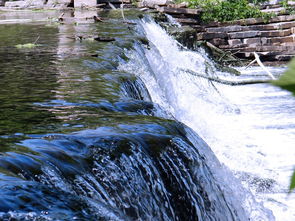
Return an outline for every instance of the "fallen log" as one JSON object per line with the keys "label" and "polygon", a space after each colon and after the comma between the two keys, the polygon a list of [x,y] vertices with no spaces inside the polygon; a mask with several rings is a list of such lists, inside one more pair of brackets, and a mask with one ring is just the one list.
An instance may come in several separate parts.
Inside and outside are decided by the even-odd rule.
{"label": "fallen log", "polygon": [[221,79],[217,77],[208,76],[201,74],[198,73],[189,69],[185,69],[179,68],[179,70],[186,72],[194,76],[206,79],[210,81],[211,81],[227,85],[234,86],[248,85],[253,84],[267,83],[271,83],[271,80],[267,79],[253,80],[235,81],[223,79]]}

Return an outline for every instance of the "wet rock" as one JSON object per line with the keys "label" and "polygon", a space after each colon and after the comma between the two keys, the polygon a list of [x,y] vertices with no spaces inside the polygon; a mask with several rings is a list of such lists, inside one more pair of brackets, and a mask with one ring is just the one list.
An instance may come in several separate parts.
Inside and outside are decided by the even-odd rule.
{"label": "wet rock", "polygon": [[107,42],[115,41],[115,38],[109,37],[99,36],[98,36],[94,37],[95,42],[96,41]]}
{"label": "wet rock", "polygon": [[169,0],[144,0],[140,3],[140,7],[146,7],[155,8],[157,6],[162,6],[170,4],[168,3],[173,3]]}
{"label": "wet rock", "polygon": [[213,33],[206,32],[202,33],[198,33],[197,36],[197,40],[208,40],[216,38],[227,38],[227,33],[219,32]]}
{"label": "wet rock", "polygon": [[245,32],[238,32],[230,33],[228,34],[229,38],[234,39],[249,38],[259,36],[262,34],[258,31],[247,31]]}
{"label": "wet rock", "polygon": [[66,8],[70,6],[73,6],[73,0],[48,0],[46,4],[46,7],[53,8]]}
{"label": "wet rock", "polygon": [[231,46],[234,46],[242,44],[242,43],[241,39],[230,39],[232,40],[228,40],[228,44]]}
{"label": "wet rock", "polygon": [[74,0],[74,6],[75,8],[90,7],[96,7],[97,1],[98,0]]}
{"label": "wet rock", "polygon": [[160,7],[156,9],[158,10],[158,11],[163,13],[172,14],[176,14],[193,15],[201,15],[199,14],[203,11],[201,9],[197,9],[181,8],[176,8],[164,7]]}
{"label": "wet rock", "polygon": [[10,8],[23,8],[27,7],[27,2],[25,1],[12,1],[14,2],[9,1],[7,2],[5,2],[5,7]]}
{"label": "wet rock", "polygon": [[178,27],[169,26],[167,31],[173,36],[175,37],[175,39],[183,45],[191,49],[193,49],[195,45],[196,41],[195,35],[196,37],[196,31],[195,29],[188,26]]}
{"label": "wet rock", "polygon": [[262,31],[261,34],[262,37],[282,37],[287,36],[292,34],[291,29],[287,29],[287,30],[270,31]]}

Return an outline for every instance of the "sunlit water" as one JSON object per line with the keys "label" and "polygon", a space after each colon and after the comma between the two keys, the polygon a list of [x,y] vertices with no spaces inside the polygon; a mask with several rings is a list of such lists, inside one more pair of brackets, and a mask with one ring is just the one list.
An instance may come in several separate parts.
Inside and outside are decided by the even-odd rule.
{"label": "sunlit water", "polygon": [[[60,15],[54,13],[44,14],[21,12],[0,16],[10,21],[1,23],[0,30],[0,220],[198,220],[274,220],[272,212],[278,220],[292,220],[294,211],[291,205],[292,195],[286,200],[288,180],[292,167],[292,152],[287,148],[294,136],[294,125],[292,115],[294,100],[287,92],[268,85],[231,87],[213,84],[178,69],[189,68],[201,74],[217,74],[213,64],[204,52],[181,51],[175,42],[154,21],[138,21],[138,12],[126,11],[126,16],[138,25],[123,24],[120,11],[113,11],[100,15],[106,18],[104,22],[95,24],[83,23],[56,24],[51,17]],[[76,36],[100,36],[115,37],[115,42],[98,42],[89,40],[77,41]],[[37,40],[37,46],[33,48],[16,48],[18,44],[32,43]],[[69,13],[68,17],[81,17],[81,12]],[[30,19],[24,24],[17,24],[21,18]],[[86,16],[90,17],[97,14],[86,11]],[[146,36],[150,45],[141,39]],[[231,75],[218,72],[226,78]],[[254,75],[254,71],[250,69],[249,74]]]}
{"label": "sunlit water", "polygon": [[[127,65],[128,70],[137,67],[136,72],[144,81],[154,101],[169,110],[175,118],[194,129],[210,146],[220,161],[230,169],[240,181],[255,197],[257,201],[262,203],[271,210],[277,220],[295,220],[294,195],[287,195],[290,178],[294,165],[295,151],[294,147],[295,133],[295,100],[290,93],[268,84],[263,84],[244,86],[227,86],[216,83],[212,84],[207,80],[198,78],[179,69],[191,69],[200,74],[214,76],[219,72],[213,67],[210,60],[202,50],[195,52],[180,50],[176,42],[167,35],[159,26],[152,22],[143,22],[142,25],[147,36],[151,43],[151,49],[140,52],[130,52],[131,62]],[[260,68],[239,68],[242,73],[241,77],[234,77],[226,73],[218,73],[222,78],[231,80],[264,79],[269,77]],[[278,76],[283,72],[284,68],[269,68],[271,72]],[[142,56],[146,57],[148,65],[143,65],[140,61]],[[259,219],[254,216],[253,220]],[[266,220],[271,218],[260,218]]]}

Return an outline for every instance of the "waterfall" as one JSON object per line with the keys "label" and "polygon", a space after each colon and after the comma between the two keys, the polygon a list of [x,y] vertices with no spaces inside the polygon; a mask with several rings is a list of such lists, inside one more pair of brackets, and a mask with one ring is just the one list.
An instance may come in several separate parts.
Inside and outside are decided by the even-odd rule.
{"label": "waterfall", "polygon": [[[104,22],[51,30],[43,32],[46,40],[53,40],[47,57],[43,55],[48,48],[44,45],[39,48],[41,55],[11,48],[13,58],[26,56],[25,65],[23,59],[8,59],[4,66],[1,100],[1,126],[0,145],[0,220],[105,220],[216,221],[275,220],[273,213],[277,220],[292,220],[292,206],[287,206],[283,198],[286,191],[286,179],[282,179],[292,170],[292,132],[294,136],[294,99],[287,93],[269,85],[234,88],[213,83],[203,78],[199,78],[185,71],[189,69],[201,75],[235,78],[230,74],[219,72],[204,50],[190,51],[179,46],[160,26],[150,19],[138,20],[135,14],[130,13],[137,25],[125,24],[114,10],[108,14],[111,18]],[[79,41],[64,41],[66,36],[78,35],[75,30],[80,28],[84,34],[104,34],[116,38],[113,42]],[[261,72],[241,70],[244,74],[241,78],[252,78]],[[24,40],[40,27],[34,25],[28,28]],[[64,51],[60,57],[60,45],[70,51],[75,51],[75,56]],[[61,44],[56,48],[57,37],[62,36]],[[94,55],[84,54],[87,50],[98,53]],[[39,70],[40,61],[47,63]],[[274,148],[281,143],[279,138],[284,138],[280,148]],[[276,101],[276,105],[268,103],[270,99]],[[278,172],[277,178],[271,178]]]}
{"label": "waterfall", "polygon": [[[121,69],[135,74],[144,81],[153,101],[171,113],[173,117],[189,126],[207,142],[217,157],[225,166],[218,171],[218,176],[226,179],[217,181],[228,188],[238,195],[232,197],[239,198],[241,203],[248,213],[251,220],[271,220],[275,218],[270,214],[274,213],[276,220],[293,220],[295,213],[291,205],[293,197],[286,201],[287,188],[293,165],[293,158],[287,155],[294,156],[292,145],[294,138],[294,113],[294,98],[287,92],[267,84],[235,87],[221,85],[192,75],[182,70],[189,69],[201,75],[220,76],[231,79],[236,79],[237,77],[218,71],[214,64],[202,49],[192,51],[181,49],[176,41],[172,38],[156,23],[148,19],[141,22],[142,32],[146,35],[150,43],[149,48],[143,48],[138,44],[135,50],[128,51],[129,62],[121,65]],[[251,79],[264,76],[258,68],[247,71],[240,69],[242,73],[241,79]],[[271,72],[278,74],[282,72],[282,68],[273,68]],[[206,156],[211,155],[211,149],[203,150]],[[207,164],[214,164],[215,159],[210,159]],[[275,105],[271,102],[270,97],[276,101]],[[278,131],[277,127],[284,129],[284,132]],[[256,112],[251,109],[261,108]],[[226,172],[228,167],[232,172]],[[269,210],[264,209],[263,203]],[[284,142],[283,147],[279,142]],[[279,160],[274,159],[279,156]]]}

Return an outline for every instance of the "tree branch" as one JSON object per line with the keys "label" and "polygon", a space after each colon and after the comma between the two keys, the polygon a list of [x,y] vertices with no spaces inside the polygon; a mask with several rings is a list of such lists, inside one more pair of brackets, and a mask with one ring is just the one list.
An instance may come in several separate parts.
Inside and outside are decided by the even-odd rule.
{"label": "tree branch", "polygon": [[272,81],[268,79],[256,80],[251,80],[237,81],[233,81],[217,78],[219,77],[206,76],[202,74],[200,74],[196,72],[189,69],[185,69],[179,68],[179,70],[186,72],[194,76],[196,76],[202,78],[207,79],[211,81],[227,85],[236,86],[244,85],[255,84],[265,83],[269,83]]}

